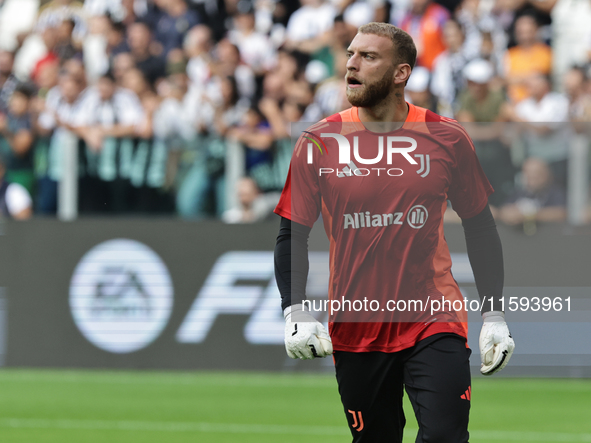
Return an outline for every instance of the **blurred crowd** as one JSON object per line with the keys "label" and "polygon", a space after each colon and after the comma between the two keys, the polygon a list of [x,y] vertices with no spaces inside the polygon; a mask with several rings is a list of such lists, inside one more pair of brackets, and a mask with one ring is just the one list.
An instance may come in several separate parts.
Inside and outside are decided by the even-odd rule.
{"label": "blurred crowd", "polygon": [[407,87],[407,101],[465,123],[484,169],[495,190],[490,202],[500,220],[513,225],[529,221],[560,221],[566,219],[566,193],[570,139],[575,134],[586,134],[591,111],[591,0],[33,0],[0,0],[0,213],[13,218],[55,214],[58,206],[58,184],[64,172],[64,145],[76,143],[79,181],[78,206],[80,214],[174,213],[187,218],[220,218],[231,223],[252,222],[270,217],[286,178],[291,154],[290,123],[316,121],[350,106],[345,94],[346,49],[360,25],[372,21],[390,22],[412,34],[420,55]]}

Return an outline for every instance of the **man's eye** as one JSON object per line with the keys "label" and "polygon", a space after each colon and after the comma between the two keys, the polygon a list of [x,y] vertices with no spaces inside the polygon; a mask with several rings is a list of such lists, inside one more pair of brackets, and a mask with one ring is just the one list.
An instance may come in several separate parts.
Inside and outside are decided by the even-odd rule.
{"label": "man's eye", "polygon": [[347,58],[351,58],[352,57],[352,53],[348,53],[346,54]]}
{"label": "man's eye", "polygon": [[369,60],[372,60],[374,57],[371,55],[366,55],[365,58]]}

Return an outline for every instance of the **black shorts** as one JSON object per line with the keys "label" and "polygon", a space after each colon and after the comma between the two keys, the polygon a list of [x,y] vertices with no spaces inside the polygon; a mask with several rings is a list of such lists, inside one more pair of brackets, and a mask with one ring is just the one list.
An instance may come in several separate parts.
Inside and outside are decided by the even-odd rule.
{"label": "black shorts", "polygon": [[469,363],[470,349],[466,347],[466,340],[458,335],[450,333],[437,334],[420,341],[416,346],[396,353],[370,352],[358,353],[335,351],[334,356],[339,391],[354,443],[402,443],[405,420],[402,400],[404,387],[413,407],[419,426],[416,443],[467,443],[469,437],[468,430],[471,390],[471,381]]}

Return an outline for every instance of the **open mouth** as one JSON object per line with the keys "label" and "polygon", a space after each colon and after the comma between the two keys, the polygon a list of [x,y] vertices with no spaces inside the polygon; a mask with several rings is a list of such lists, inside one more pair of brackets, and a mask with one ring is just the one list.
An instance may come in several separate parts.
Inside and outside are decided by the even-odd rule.
{"label": "open mouth", "polygon": [[350,85],[361,85],[362,83],[357,79],[353,77],[348,77],[347,80],[347,84]]}

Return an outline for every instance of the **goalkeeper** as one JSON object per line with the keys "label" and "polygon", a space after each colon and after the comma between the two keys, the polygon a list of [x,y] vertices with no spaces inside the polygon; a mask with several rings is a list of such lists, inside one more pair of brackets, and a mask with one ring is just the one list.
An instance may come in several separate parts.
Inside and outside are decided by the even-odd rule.
{"label": "goalkeeper", "polygon": [[[505,368],[515,347],[500,306],[504,277],[501,244],[487,199],[493,191],[480,166],[470,139],[459,123],[404,101],[404,88],[416,61],[417,50],[411,37],[400,29],[385,23],[371,23],[360,27],[347,52],[346,94],[353,107],[325,119],[298,140],[283,193],[275,212],[282,217],[275,250],[275,271],[285,317],[285,343],[288,356],[303,359],[333,355],[340,396],[354,443],[402,443],[405,420],[402,404],[403,391],[409,396],[420,428],[415,442],[460,443],[469,442],[468,424],[471,392],[466,312],[421,312],[405,318],[386,312],[357,317],[341,312],[331,314],[328,331],[302,308],[308,271],[308,237],[311,228],[322,212],[325,230],[331,243],[329,297],[354,301],[370,298],[385,307],[387,300],[426,300],[431,296],[452,301],[464,300],[451,273],[451,260],[443,232],[443,216],[448,199],[462,220],[469,258],[482,304],[483,325],[480,336],[481,373],[488,376]],[[355,173],[368,163],[383,170],[393,166],[380,147],[376,158],[379,133],[384,133],[384,122],[399,140],[410,141],[411,148],[388,148],[388,153],[398,152],[396,175]],[[358,137],[352,162],[341,164],[343,134]],[[323,141],[324,149],[313,150],[312,139]],[[332,170],[342,171],[341,175],[318,173]]]}

